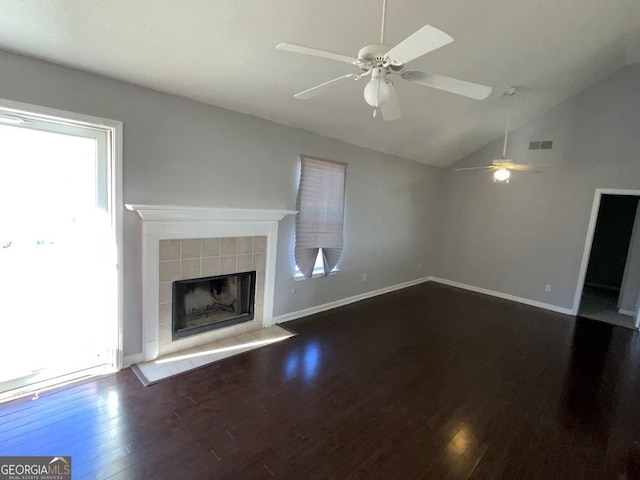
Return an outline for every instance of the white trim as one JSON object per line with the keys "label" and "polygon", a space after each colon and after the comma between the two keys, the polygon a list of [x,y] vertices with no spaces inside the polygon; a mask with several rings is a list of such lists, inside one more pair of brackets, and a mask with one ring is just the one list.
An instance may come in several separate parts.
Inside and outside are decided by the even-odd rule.
{"label": "white trim", "polygon": [[528,305],[564,314],[571,315],[571,309],[530,299],[487,289],[466,284],[449,280],[436,277],[429,277],[429,280],[435,282],[475,292]]}
{"label": "white trim", "polygon": [[625,309],[618,309],[618,313],[623,315],[630,316],[635,318],[637,312]]}
{"label": "white trim", "polygon": [[572,315],[577,315],[579,308],[586,278],[586,272],[594,235],[601,198],[601,194],[597,188],[596,191],[593,202],[586,237],[585,246],[583,251],[583,255],[579,272],[578,280],[574,296],[574,301],[572,311]]}
{"label": "white trim", "polygon": [[272,319],[275,324],[282,323],[297,319],[356,302],[376,296],[388,293],[405,288],[426,282],[431,278],[429,277],[420,278],[380,289],[345,298],[332,302],[289,313],[277,316]]}
{"label": "white trim", "polygon": [[[325,278],[324,273],[323,271],[315,271],[315,268],[313,273],[311,278],[309,278],[305,277],[296,267],[296,272],[293,277],[294,281],[300,281],[309,280],[317,278]],[[338,268],[334,268],[329,274],[328,276],[332,276],[339,272],[340,270]]]}
{"label": "white trim", "polygon": [[144,357],[143,353],[136,353],[138,354],[129,355],[124,357],[123,360],[123,364],[122,368],[127,368],[135,364],[141,363],[144,361]]}
{"label": "white trim", "polygon": [[381,295],[426,282],[434,282],[459,288],[507,300],[516,302],[551,311],[564,314],[571,315],[571,309],[508,294],[466,284],[436,277],[430,276],[414,280],[353,296],[345,298],[332,302],[289,313],[277,316],[273,318],[274,324],[283,323],[332,309],[376,296]]}
{"label": "white trim", "polygon": [[[619,296],[617,302],[617,307],[620,307],[624,304],[628,304],[628,300],[629,292],[627,291],[629,279],[640,272],[631,272],[632,265],[631,261],[639,253],[635,251],[638,249],[638,241],[640,237],[640,208],[636,208],[636,213],[632,227],[632,231],[624,267],[622,282],[619,289]],[[640,201],[636,198],[636,207],[640,205]],[[634,303],[634,306],[637,310],[637,303]],[[639,294],[640,292],[635,292]],[[635,312],[633,316],[635,317]]]}
{"label": "white trim", "polygon": [[298,211],[288,210],[270,210],[246,209],[196,207],[167,205],[141,205],[127,204],[125,205],[128,210],[137,212],[142,219],[148,221],[219,221],[223,220],[232,221],[279,221],[287,215],[296,214]]}
{"label": "white trim", "polygon": [[123,158],[123,122],[62,110],[0,98],[0,109],[18,116],[22,115],[47,121],[67,124],[106,131],[110,139],[108,159],[110,169],[109,176],[109,206],[115,238],[115,266],[116,270],[115,303],[116,329],[113,340],[110,345],[113,349],[111,359],[112,367],[118,370],[122,368],[123,332],[124,315],[123,300]]}
{"label": "white trim", "polygon": [[593,240],[602,195],[608,194],[613,195],[627,195],[640,196],[640,190],[601,188],[600,188],[596,188],[589,223],[586,235],[585,245],[574,297],[573,307],[571,310],[571,315],[577,315],[582,297],[586,276],[586,272],[591,251]]}
{"label": "white trim", "polygon": [[81,126],[92,127],[105,127],[108,129],[115,129],[119,126],[122,126],[122,122],[68,111],[50,108],[43,106],[13,101],[6,99],[0,98],[0,107],[4,110],[8,111],[17,116],[24,115],[34,117],[38,117],[44,120],[53,121],[60,121],[64,123],[69,123]]}
{"label": "white trim", "polygon": [[111,124],[110,128],[111,146],[111,176],[112,184],[111,188],[113,216],[116,238],[116,274],[117,322],[116,342],[114,356],[114,368],[118,370],[123,369],[124,321],[124,309],[123,302],[124,292],[123,288],[124,280],[124,263],[123,216],[124,212],[123,191],[123,123],[118,121],[107,121]]}

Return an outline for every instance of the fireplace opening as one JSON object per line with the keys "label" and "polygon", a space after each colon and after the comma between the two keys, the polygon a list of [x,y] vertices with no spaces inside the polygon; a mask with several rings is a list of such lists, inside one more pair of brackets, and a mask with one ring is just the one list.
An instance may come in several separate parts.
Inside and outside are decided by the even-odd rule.
{"label": "fireplace opening", "polygon": [[254,316],[254,308],[256,271],[209,277],[181,280],[173,282],[172,340],[253,320]]}

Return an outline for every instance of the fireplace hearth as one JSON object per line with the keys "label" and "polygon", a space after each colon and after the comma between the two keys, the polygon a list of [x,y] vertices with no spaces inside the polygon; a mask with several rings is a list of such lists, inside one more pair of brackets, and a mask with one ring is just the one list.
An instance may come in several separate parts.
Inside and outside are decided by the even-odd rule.
{"label": "fireplace hearth", "polygon": [[173,299],[172,324],[172,336],[173,340],[253,320],[254,316],[254,308],[256,275],[254,271],[175,281],[172,288]]}

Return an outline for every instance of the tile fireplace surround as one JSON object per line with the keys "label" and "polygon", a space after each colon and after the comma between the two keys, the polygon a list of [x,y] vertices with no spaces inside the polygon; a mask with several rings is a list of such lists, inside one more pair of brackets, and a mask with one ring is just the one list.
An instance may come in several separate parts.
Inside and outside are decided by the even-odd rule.
{"label": "tile fireplace surround", "polygon": [[[137,212],[142,220],[143,260],[142,264],[143,274],[142,297],[143,315],[143,361],[154,360],[161,356],[202,345],[234,335],[271,326],[273,322],[273,309],[278,223],[285,216],[297,212],[285,210],[218,209],[212,208],[153,205],[126,205],[127,209]],[[171,282],[177,280],[244,271],[257,270],[255,320],[171,341]]]}

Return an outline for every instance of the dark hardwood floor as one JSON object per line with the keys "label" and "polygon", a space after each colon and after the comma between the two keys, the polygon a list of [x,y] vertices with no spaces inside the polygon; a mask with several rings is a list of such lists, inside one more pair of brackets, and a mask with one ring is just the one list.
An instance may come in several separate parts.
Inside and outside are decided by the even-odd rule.
{"label": "dark hardwood floor", "polygon": [[286,324],[300,335],[145,388],[128,369],[115,375],[44,394],[37,400],[25,399],[0,405],[0,455],[71,455],[75,479],[272,479],[609,479],[640,478],[640,340],[637,332],[589,320],[574,318],[431,283],[395,292]]}

